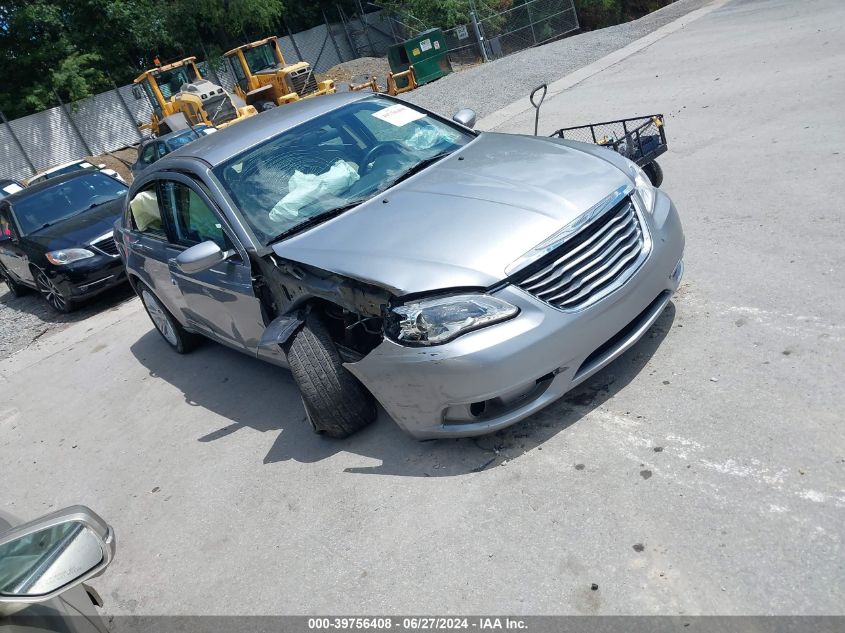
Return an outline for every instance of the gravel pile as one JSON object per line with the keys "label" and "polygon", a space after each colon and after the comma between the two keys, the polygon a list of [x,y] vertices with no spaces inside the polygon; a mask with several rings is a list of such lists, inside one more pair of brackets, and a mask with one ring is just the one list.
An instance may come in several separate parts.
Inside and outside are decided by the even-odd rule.
{"label": "gravel pile", "polygon": [[390,68],[386,58],[370,57],[363,57],[338,64],[324,73],[317,73],[318,80],[322,80],[331,79],[337,82],[359,82],[364,81],[373,76],[378,77],[382,86],[385,82],[385,78],[389,72]]}
{"label": "gravel pile", "polygon": [[5,283],[0,281],[0,338],[0,359],[4,359],[29,345],[34,341],[60,330],[72,323],[84,320],[88,317],[114,307],[123,302],[131,299],[135,296],[128,284],[106,292],[95,300],[76,311],[66,315],[57,313],[51,309],[41,297],[33,291],[17,299],[9,292]]}
{"label": "gravel pile", "polygon": [[550,83],[601,58],[689,12],[709,3],[710,0],[680,0],[632,22],[580,34],[511,55],[496,61],[472,67],[450,75],[402,96],[410,102],[426,107],[449,117],[462,107],[469,107],[476,111],[479,118],[486,116],[520,98],[528,95],[532,89],[543,82]]}

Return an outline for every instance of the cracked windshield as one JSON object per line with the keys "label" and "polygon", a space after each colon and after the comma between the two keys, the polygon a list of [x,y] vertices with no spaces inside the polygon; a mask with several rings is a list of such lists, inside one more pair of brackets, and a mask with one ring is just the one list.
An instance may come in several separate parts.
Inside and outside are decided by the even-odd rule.
{"label": "cracked windshield", "polygon": [[376,97],[353,103],[298,126],[216,168],[215,172],[261,241],[267,244],[363,201],[469,142],[473,135],[415,109],[387,99]]}

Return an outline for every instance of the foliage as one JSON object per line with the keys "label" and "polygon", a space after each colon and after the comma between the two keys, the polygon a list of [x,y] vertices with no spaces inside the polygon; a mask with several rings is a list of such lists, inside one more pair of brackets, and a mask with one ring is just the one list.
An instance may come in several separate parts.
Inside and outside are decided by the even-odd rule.
{"label": "foliage", "polygon": [[143,70],[152,66],[155,56],[165,61],[191,55],[204,56],[205,43],[218,42],[217,48],[208,44],[209,54],[220,53],[224,46],[243,42],[248,33],[254,39],[276,33],[285,8],[282,0],[0,0],[0,56],[5,61],[3,81],[0,85],[0,109],[10,118],[57,105],[56,93],[67,103],[112,88],[113,82],[120,84],[129,82]]}
{"label": "foliage", "polygon": [[449,29],[462,24],[467,24],[470,20],[470,13],[473,3],[480,19],[512,7],[512,0],[476,0],[472,3],[468,0],[383,0],[377,4],[396,16],[401,21],[416,29],[424,25],[430,28],[438,27],[442,29]]}

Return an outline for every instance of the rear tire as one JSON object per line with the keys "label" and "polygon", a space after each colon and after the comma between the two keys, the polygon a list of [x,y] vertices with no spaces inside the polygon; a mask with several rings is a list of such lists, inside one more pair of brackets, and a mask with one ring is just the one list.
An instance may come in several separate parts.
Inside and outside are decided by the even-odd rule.
{"label": "rear tire", "polygon": [[187,331],[171,314],[161,303],[151,290],[144,284],[136,281],[136,291],[140,298],[150,319],[158,332],[168,345],[178,353],[183,354],[190,352],[198,346],[202,340],[202,336]]}
{"label": "rear tire", "polygon": [[308,316],[306,323],[290,340],[286,347],[288,362],[295,381],[300,389],[307,418],[316,432],[335,438],[345,438],[373,422],[377,413],[374,398],[343,365],[338,352],[327,330],[319,318],[312,314]]}
{"label": "rear tire", "polygon": [[654,187],[660,187],[664,178],[662,169],[656,161],[652,161],[643,167],[643,170],[648,177]]}
{"label": "rear tire", "polygon": [[5,269],[0,268],[0,280],[5,281],[11,295],[16,298],[23,296],[29,291],[29,288],[14,281]]}

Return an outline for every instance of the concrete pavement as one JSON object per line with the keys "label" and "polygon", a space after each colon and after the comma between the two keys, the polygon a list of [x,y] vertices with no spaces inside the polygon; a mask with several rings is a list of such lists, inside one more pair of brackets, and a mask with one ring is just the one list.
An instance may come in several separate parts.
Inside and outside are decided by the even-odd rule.
{"label": "concrete pavement", "polygon": [[[657,111],[665,112],[671,151],[660,161],[667,175],[664,185],[683,215],[687,236],[686,279],[676,300],[639,345],[564,400],[500,435],[477,439],[419,443],[401,433],[383,413],[375,425],[345,442],[330,441],[310,433],[290,374],[210,343],[188,356],[177,356],[159,339],[136,300],[89,319],[0,363],[0,456],[4,485],[2,508],[28,519],[73,502],[90,505],[114,525],[119,549],[113,567],[93,583],[104,596],[107,614],[462,613],[571,614],[842,614],[845,589],[842,548],[845,519],[845,437],[842,432],[845,301],[841,200],[845,199],[845,126],[842,121],[845,7],[838,1],[733,0],[546,102],[540,129]],[[499,130],[525,132],[533,125],[530,112],[503,122]]]}

